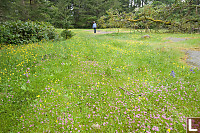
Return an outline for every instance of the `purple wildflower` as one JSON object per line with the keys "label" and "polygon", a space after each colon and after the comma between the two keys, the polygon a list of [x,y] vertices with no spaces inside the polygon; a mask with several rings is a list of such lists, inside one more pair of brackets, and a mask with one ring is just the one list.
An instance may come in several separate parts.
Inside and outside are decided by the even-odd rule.
{"label": "purple wildflower", "polygon": [[30,83],[29,79],[26,83]]}
{"label": "purple wildflower", "polygon": [[193,73],[195,73],[193,69],[191,67],[190,71]]}
{"label": "purple wildflower", "polygon": [[175,77],[175,72],[173,70],[170,75],[174,77]]}

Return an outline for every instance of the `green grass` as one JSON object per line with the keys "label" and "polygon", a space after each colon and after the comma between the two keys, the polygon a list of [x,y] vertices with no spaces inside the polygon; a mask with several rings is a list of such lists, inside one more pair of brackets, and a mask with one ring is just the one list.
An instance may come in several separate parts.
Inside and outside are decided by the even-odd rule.
{"label": "green grass", "polygon": [[[200,34],[148,34],[152,37],[144,40],[140,37],[146,33],[123,33],[101,34],[93,34],[92,31],[78,30],[73,30],[76,35],[71,39],[65,41],[55,42],[43,42],[21,46],[6,46],[1,49],[1,96],[0,110],[1,116],[0,120],[2,132],[71,132],[123,132],[185,132],[186,126],[186,117],[200,117],[199,91],[200,75],[199,68],[192,68],[182,59],[185,56],[181,49],[186,49],[199,48]],[[193,39],[177,42],[172,42],[164,39],[168,37],[193,37]],[[130,95],[120,88],[121,87],[135,95]],[[172,71],[176,73],[172,77]],[[106,29],[103,31],[108,31],[111,29]],[[98,124],[96,128],[93,124]]]}

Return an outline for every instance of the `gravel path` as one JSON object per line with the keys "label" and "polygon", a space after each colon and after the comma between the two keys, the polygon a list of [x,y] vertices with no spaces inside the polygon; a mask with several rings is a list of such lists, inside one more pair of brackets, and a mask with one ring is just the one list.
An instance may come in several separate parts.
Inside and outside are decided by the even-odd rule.
{"label": "gravel path", "polygon": [[97,33],[102,34],[116,33],[114,32],[116,31],[101,31],[97,30]]}
{"label": "gravel path", "polygon": [[179,38],[169,37],[165,39],[168,40],[169,40],[173,42],[186,41],[184,40],[192,39],[190,38]]}
{"label": "gravel path", "polygon": [[187,60],[185,61],[193,67],[199,67],[200,69],[200,51],[185,50],[185,52],[188,56]]}
{"label": "gravel path", "polygon": [[[185,53],[186,55],[187,53],[188,57],[186,61],[187,63],[193,67],[199,67],[200,69],[200,51],[188,50],[183,50]],[[165,39],[168,40],[169,40],[173,42],[186,41],[184,40],[192,39],[190,38],[179,38],[169,37]]]}

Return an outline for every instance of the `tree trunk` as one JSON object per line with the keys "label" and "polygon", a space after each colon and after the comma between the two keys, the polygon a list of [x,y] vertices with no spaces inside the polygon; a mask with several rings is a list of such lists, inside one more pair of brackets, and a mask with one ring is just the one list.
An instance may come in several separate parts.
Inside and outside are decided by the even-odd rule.
{"label": "tree trunk", "polygon": [[144,5],[144,0],[141,0],[142,7],[144,6],[143,3]]}
{"label": "tree trunk", "polygon": [[21,1],[22,5],[26,5],[25,4],[24,0]]}

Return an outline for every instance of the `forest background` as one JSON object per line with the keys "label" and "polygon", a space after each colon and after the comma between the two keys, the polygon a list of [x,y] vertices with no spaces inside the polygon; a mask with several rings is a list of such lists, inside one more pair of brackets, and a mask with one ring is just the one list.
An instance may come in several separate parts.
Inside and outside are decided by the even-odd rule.
{"label": "forest background", "polygon": [[[63,28],[67,29],[72,28],[91,28],[92,22],[97,20],[98,27],[101,28],[127,27],[146,28],[154,28],[159,24],[151,22],[162,22],[161,28],[166,28],[167,21],[169,25],[173,25],[173,27],[178,27],[182,29],[186,28],[183,32],[187,31],[191,32],[192,31],[199,30],[199,22],[200,14],[199,12],[200,4],[199,0],[1,0],[0,9],[0,22],[7,21],[20,20],[25,21],[29,20],[34,21],[38,21],[49,22],[57,28]],[[129,20],[137,20],[140,19],[139,23],[135,23]],[[143,19],[147,17],[151,19]],[[131,22],[128,23],[127,20]]]}

